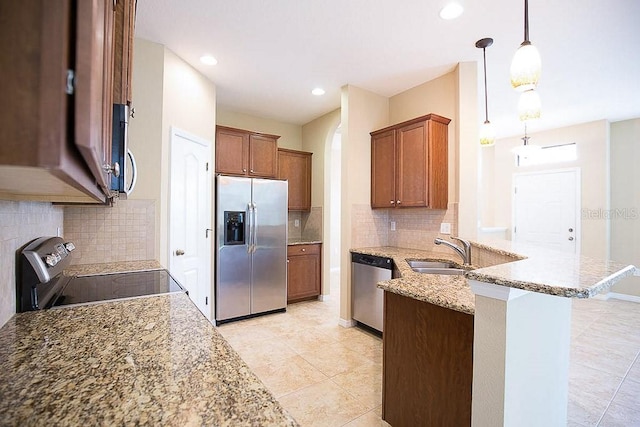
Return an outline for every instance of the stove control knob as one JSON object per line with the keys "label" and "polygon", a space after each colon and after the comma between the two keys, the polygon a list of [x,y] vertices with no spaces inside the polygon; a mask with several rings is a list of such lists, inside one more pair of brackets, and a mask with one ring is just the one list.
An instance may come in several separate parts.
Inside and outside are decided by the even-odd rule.
{"label": "stove control knob", "polygon": [[70,252],[74,250],[75,250],[75,246],[72,242],[68,242],[64,244],[64,245],[67,251]]}
{"label": "stove control knob", "polygon": [[58,262],[58,260],[54,254],[49,254],[49,255],[44,256],[45,262],[49,267],[54,267]]}

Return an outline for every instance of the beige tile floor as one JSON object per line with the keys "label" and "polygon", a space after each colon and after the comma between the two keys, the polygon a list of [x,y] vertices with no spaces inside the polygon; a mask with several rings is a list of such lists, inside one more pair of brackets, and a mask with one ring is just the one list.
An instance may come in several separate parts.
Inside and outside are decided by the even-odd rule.
{"label": "beige tile floor", "polygon": [[[389,426],[381,418],[382,341],[377,337],[358,328],[343,328],[338,326],[339,306],[337,298],[325,302],[315,301],[289,305],[287,312],[222,325],[218,329],[245,361],[301,426]],[[616,300],[590,300],[573,300],[571,359],[569,379],[568,425],[573,427],[592,426],[640,426],[640,304]]]}

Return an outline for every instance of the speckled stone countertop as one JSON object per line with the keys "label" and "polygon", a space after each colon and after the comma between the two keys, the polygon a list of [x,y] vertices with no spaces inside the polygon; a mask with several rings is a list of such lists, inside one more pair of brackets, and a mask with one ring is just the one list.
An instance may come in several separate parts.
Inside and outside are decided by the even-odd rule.
{"label": "speckled stone countertop", "polygon": [[289,239],[287,243],[289,245],[295,245],[314,244],[320,244],[323,242],[320,240],[315,240],[305,239],[299,238],[301,239]]}
{"label": "speckled stone countertop", "polygon": [[81,276],[102,274],[119,273],[137,271],[163,269],[162,265],[157,261],[153,260],[144,260],[142,261],[129,261],[105,263],[72,265],[64,270],[63,274],[67,276]]}
{"label": "speckled stone countertop", "polygon": [[453,255],[449,258],[441,253],[412,249],[393,247],[352,248],[351,252],[393,258],[395,268],[400,272],[400,278],[379,282],[377,286],[384,290],[408,297],[465,313],[473,315],[475,311],[475,297],[463,275],[437,275],[418,273],[414,272],[408,264],[406,260],[430,260],[450,262],[460,265]]}
{"label": "speckled stone countertop", "polygon": [[259,380],[184,294],[172,294],[114,302],[17,314],[0,331],[0,425],[145,425],[192,426],[208,425],[223,426],[292,426],[296,424]]}
{"label": "speckled stone countertop", "polygon": [[640,275],[640,270],[634,266],[568,254],[530,245],[519,244],[509,241],[489,241],[471,242],[473,247],[515,257],[515,261],[482,268],[471,266],[464,276],[431,275],[413,272],[406,261],[410,259],[423,259],[459,262],[452,252],[452,258],[445,258],[443,253],[393,247],[358,248],[350,250],[352,252],[391,257],[401,277],[378,283],[379,287],[385,290],[473,315],[475,308],[475,297],[468,284],[468,279],[557,296],[587,298],[607,290],[617,281],[631,275]]}
{"label": "speckled stone countertop", "polygon": [[490,283],[541,293],[566,297],[589,298],[609,289],[616,282],[625,277],[633,275],[640,275],[640,270],[636,266],[619,263],[613,261],[590,258],[520,243],[503,240],[486,240],[488,241],[472,242],[473,246],[503,254],[520,256],[527,258],[517,261],[483,268],[471,271],[465,274],[467,278]]}

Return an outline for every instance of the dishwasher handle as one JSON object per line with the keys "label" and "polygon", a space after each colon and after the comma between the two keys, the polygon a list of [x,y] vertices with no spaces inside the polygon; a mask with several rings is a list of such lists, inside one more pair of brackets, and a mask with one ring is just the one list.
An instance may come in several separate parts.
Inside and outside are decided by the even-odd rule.
{"label": "dishwasher handle", "polygon": [[370,266],[375,267],[391,270],[393,269],[393,260],[390,258],[358,253],[352,253],[352,263],[362,264]]}

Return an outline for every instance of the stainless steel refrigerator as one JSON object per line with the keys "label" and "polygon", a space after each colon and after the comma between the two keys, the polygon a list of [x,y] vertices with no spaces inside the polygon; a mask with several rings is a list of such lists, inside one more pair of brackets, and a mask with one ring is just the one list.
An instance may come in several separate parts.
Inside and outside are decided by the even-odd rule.
{"label": "stainless steel refrigerator", "polygon": [[287,249],[287,212],[288,183],[284,181],[250,178],[233,177],[218,175],[216,179],[216,254],[215,317],[216,323],[252,315],[286,309],[287,277],[286,259]]}

